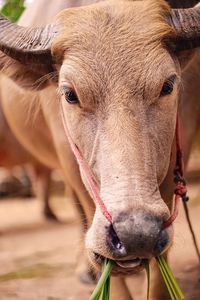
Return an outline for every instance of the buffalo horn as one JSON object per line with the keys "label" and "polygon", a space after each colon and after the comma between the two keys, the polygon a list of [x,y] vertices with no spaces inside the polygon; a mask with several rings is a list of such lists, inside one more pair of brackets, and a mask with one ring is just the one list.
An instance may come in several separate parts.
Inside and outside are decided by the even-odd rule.
{"label": "buffalo horn", "polygon": [[20,26],[11,22],[3,16],[0,16],[0,50],[12,58],[26,64],[30,63],[39,64],[52,64],[51,47],[51,43],[52,39],[55,34],[55,31],[53,25],[48,25],[44,27],[38,28],[28,28]]}
{"label": "buffalo horn", "polygon": [[188,50],[200,47],[200,5],[194,6],[196,7],[185,9],[172,9],[170,13],[170,24],[174,27],[175,31],[175,51],[178,52],[185,50]]}
{"label": "buffalo horn", "polygon": [[167,1],[171,8],[190,8],[198,4],[199,2],[199,0],[167,0]]}

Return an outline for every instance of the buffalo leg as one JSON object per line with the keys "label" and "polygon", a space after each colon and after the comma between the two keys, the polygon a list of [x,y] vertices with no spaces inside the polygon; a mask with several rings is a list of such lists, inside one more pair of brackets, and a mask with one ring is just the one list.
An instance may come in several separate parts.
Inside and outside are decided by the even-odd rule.
{"label": "buffalo leg", "polygon": [[49,200],[50,198],[50,188],[51,174],[51,170],[48,168],[44,166],[40,165],[35,165],[33,166],[28,166],[28,172],[30,176],[33,187],[36,197],[42,201],[43,201],[44,209],[43,207],[44,216],[49,220],[51,220],[58,221],[58,220],[55,214],[50,206]]}

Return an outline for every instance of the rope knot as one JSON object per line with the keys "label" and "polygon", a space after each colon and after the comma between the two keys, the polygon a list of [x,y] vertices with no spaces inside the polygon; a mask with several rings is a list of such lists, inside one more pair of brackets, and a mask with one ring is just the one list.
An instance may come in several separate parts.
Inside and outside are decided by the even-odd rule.
{"label": "rope knot", "polygon": [[190,199],[189,198],[187,195],[187,191],[186,182],[184,178],[179,174],[181,173],[177,173],[176,175],[175,173],[174,181],[176,186],[174,191],[175,195],[180,196],[184,202],[186,202]]}

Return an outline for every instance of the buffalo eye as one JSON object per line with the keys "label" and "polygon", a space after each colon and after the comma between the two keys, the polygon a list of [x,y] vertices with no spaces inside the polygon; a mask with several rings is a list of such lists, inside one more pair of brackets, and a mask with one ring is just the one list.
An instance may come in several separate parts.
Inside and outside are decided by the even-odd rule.
{"label": "buffalo eye", "polygon": [[164,83],[161,91],[160,94],[161,98],[163,96],[170,95],[173,91],[174,87],[174,83],[176,79],[176,75],[173,75],[169,77]]}
{"label": "buffalo eye", "polygon": [[66,89],[64,92],[65,100],[70,104],[78,104],[79,102],[78,98],[75,92],[71,89]]}

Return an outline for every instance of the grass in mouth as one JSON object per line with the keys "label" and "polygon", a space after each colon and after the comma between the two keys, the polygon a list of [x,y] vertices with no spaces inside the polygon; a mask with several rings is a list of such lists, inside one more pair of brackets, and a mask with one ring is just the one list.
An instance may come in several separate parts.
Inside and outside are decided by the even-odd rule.
{"label": "grass in mouth", "polygon": [[[156,259],[159,268],[164,281],[168,290],[171,300],[180,300],[184,299],[184,296],[173,274],[163,256],[157,256]],[[111,260],[105,259],[104,263],[102,267],[102,274],[98,282],[96,287],[89,300],[99,300],[101,295],[102,295],[102,300],[109,300],[110,286],[110,274],[112,270],[113,264]],[[150,273],[149,262],[145,261],[144,267],[145,267],[147,275],[148,286],[147,289],[147,300],[149,300],[150,294]]]}
{"label": "grass in mouth", "polygon": [[179,285],[176,280],[172,272],[163,256],[159,256],[155,258],[157,259],[156,260],[162,276],[164,280],[169,293],[171,298],[171,300],[180,300],[184,299],[184,296]]}
{"label": "grass in mouth", "polygon": [[98,282],[96,287],[89,300],[98,300],[102,293],[102,300],[109,300],[110,284],[110,272],[111,274],[113,264],[111,260],[109,260],[105,259],[102,269],[102,274]]}

